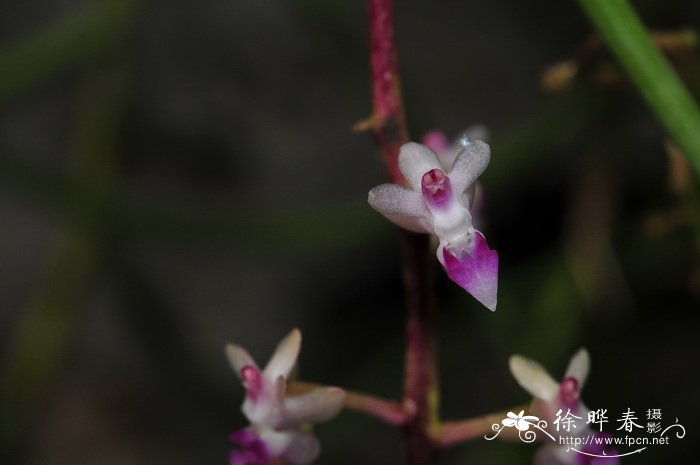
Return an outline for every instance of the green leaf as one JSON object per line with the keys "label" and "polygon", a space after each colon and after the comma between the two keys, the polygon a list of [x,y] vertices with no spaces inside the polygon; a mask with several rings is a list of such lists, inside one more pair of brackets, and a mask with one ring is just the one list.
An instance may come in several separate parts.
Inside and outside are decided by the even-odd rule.
{"label": "green leaf", "polygon": [[618,58],[645,99],[669,133],[689,158],[698,172],[700,172],[700,111],[689,92],[655,44],[627,0],[579,0],[580,4],[605,39],[614,55]]}

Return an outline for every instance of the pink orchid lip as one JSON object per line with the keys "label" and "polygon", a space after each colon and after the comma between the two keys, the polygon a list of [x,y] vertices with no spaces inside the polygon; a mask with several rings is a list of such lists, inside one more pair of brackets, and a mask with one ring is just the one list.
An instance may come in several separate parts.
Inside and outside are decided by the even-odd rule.
{"label": "pink orchid lip", "polygon": [[444,172],[438,169],[432,169],[424,174],[421,180],[422,191],[424,199],[429,206],[440,208],[444,207],[450,200],[452,195],[451,182]]}
{"label": "pink orchid lip", "polygon": [[266,465],[270,463],[272,458],[265,443],[254,432],[249,429],[243,429],[232,432],[228,438],[233,442],[237,444],[240,448],[232,451],[229,456],[229,465]]}
{"label": "pink orchid lip", "polygon": [[448,246],[442,249],[444,263],[443,265],[450,279],[467,291],[490,310],[495,311],[497,303],[498,265],[498,254],[489,248],[483,235],[475,230],[472,241],[467,241],[471,250],[465,251],[458,255],[452,252]]}
{"label": "pink orchid lip", "polygon": [[258,398],[261,394],[263,389],[263,384],[262,375],[259,369],[251,365],[246,365],[241,370],[241,377],[243,385],[246,389],[249,396],[254,400]]}
{"label": "pink orchid lip", "polygon": [[572,410],[574,410],[578,406],[580,393],[579,384],[578,380],[574,377],[566,377],[562,382],[560,386],[559,397],[563,405]]}

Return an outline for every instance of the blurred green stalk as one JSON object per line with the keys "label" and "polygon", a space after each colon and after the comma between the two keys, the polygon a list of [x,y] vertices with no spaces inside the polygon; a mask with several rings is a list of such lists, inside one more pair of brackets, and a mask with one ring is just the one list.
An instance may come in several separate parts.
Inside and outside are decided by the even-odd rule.
{"label": "blurred green stalk", "polygon": [[[105,240],[104,221],[107,200],[113,189],[116,139],[123,108],[125,75],[123,59],[101,62],[88,60],[89,66],[83,72],[73,145],[70,149],[68,183],[82,187],[81,195],[72,196],[70,210],[79,214],[67,218],[54,246],[49,263],[26,308],[19,318],[0,369],[0,463],[16,463],[25,449],[34,417],[41,409],[46,395],[74,342],[75,330],[80,320],[95,275],[98,270]],[[114,1],[96,3],[95,9],[86,13],[88,20],[83,17],[66,23],[52,34],[42,35],[15,49],[14,53],[0,53],[0,70],[8,63],[20,67],[28,65],[27,69],[11,69],[9,74],[0,79],[0,101],[12,90],[24,89],[23,75],[33,84],[68,64],[64,56],[56,58],[49,57],[56,47],[74,58],[95,44],[83,46],[82,42],[100,41],[106,37],[123,37],[126,32],[122,26],[129,24],[126,14],[134,4],[132,0],[121,3]],[[74,34],[67,29],[70,24],[86,26]],[[109,14],[118,14],[120,19],[115,23]],[[51,44],[51,37],[61,40],[56,44]],[[45,57],[47,64],[39,64]]]}
{"label": "blurred green stalk", "polygon": [[74,15],[34,33],[30,36],[0,48],[0,104],[9,98],[21,95],[80,65],[97,57],[103,57],[107,51],[111,50],[124,43],[124,34],[127,29],[127,25],[132,19],[136,2],[132,0],[110,0],[106,1],[91,1],[85,9]]}
{"label": "blurred green stalk", "polygon": [[74,183],[93,186],[89,195],[75,197],[73,208],[81,213],[67,220],[54,245],[48,265],[16,327],[1,371],[2,379],[0,386],[0,409],[3,413],[0,423],[0,463],[12,463],[21,454],[33,419],[58,370],[74,342],[75,328],[79,321],[101,258],[104,235],[100,218],[104,210],[104,202],[113,185],[114,142],[122,109],[124,74],[120,66],[111,65],[105,69],[94,69],[84,78],[74,144],[70,159],[70,176]]}
{"label": "blurred green stalk", "polygon": [[610,48],[626,69],[630,76],[662,123],[694,165],[696,170],[700,173],[700,112],[692,97],[666,59],[656,46],[627,0],[578,0],[581,6],[598,29]]}

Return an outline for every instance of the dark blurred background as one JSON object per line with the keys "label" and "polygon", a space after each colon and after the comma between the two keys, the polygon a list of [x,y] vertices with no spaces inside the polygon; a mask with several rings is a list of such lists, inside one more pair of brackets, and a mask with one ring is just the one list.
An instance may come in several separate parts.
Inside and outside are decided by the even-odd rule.
{"label": "dark blurred background", "polygon": [[[4,3],[0,17],[0,319],[2,463],[34,465],[227,463],[227,433],[246,424],[239,408],[244,393],[222,354],[224,343],[236,340],[263,362],[283,335],[297,325],[304,332],[301,377],[393,398],[401,396],[403,317],[398,247],[394,228],[366,205],[366,191],[384,180],[381,159],[369,136],[349,130],[371,110],[365,2],[358,0],[197,0],[27,0]],[[409,124],[414,138],[436,127],[451,135],[476,122],[488,125],[492,135],[492,163],[482,181],[486,199],[481,228],[501,259],[498,311],[492,314],[437,272],[443,414],[451,419],[480,415],[529,401],[507,371],[507,357],[516,352],[541,361],[558,379],[576,348],[587,346],[593,366],[584,397],[590,408],[608,408],[612,422],[624,410],[663,409],[665,424],[679,418],[689,435],[623,460],[623,464],[686,463],[694,458],[700,387],[698,330],[700,221],[697,177],[668,142],[656,119],[605,49],[588,40],[592,29],[574,1],[405,1],[396,4],[400,59]],[[319,464],[401,463],[401,434],[371,419],[346,411],[335,420],[316,429],[325,449]],[[445,452],[443,464],[530,463],[535,446],[477,440]],[[700,28],[700,3],[692,0],[634,1],[648,27],[668,32]],[[700,95],[700,65],[697,48],[682,46],[670,58],[695,95]],[[541,73],[556,61],[580,58],[580,72],[572,79],[542,87]]]}

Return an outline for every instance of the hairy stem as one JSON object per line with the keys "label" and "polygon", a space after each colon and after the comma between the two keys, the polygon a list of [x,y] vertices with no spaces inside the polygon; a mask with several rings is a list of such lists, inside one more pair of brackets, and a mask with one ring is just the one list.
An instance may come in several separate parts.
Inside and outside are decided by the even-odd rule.
{"label": "hairy stem", "polygon": [[395,36],[393,8],[392,0],[368,0],[368,8],[370,32],[370,52],[373,100],[373,112],[369,118],[356,124],[354,129],[359,131],[371,130],[376,143],[382,149],[385,164],[389,177],[392,182],[400,184],[405,181],[398,167],[398,157],[400,146],[409,141],[405,120],[398,64]]}
{"label": "hairy stem", "polygon": [[429,249],[429,237],[401,230],[401,243],[404,260],[403,278],[406,291],[407,323],[407,338],[404,405],[412,419],[405,425],[407,461],[410,465],[428,464],[434,461],[436,449],[429,432],[438,425],[437,411],[438,407],[434,315],[434,304],[431,267],[434,259]]}
{"label": "hairy stem", "polygon": [[[403,277],[406,293],[407,323],[407,340],[404,401],[403,405],[408,417],[403,427],[406,439],[406,463],[410,465],[427,465],[434,462],[436,449],[428,431],[437,424],[437,391],[434,332],[434,311],[432,287],[432,260],[429,245],[429,237],[401,230],[400,236],[403,259]],[[398,166],[399,147],[409,141],[404,114],[398,65],[394,25],[393,5],[391,0],[368,0],[370,31],[370,52],[372,72],[373,100],[373,115],[367,120],[357,124],[356,129],[371,129],[376,142],[383,152],[387,172],[391,181],[400,184],[405,182]]]}

